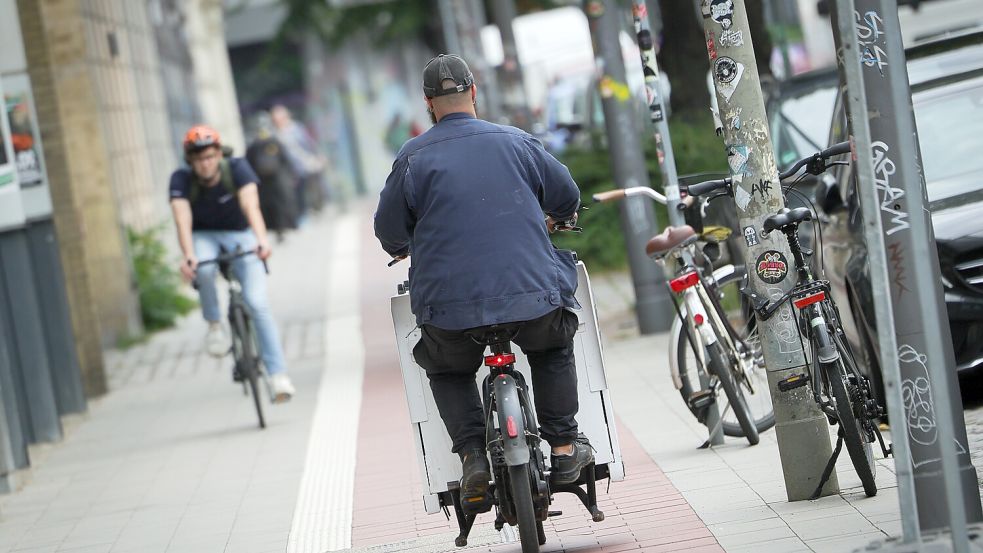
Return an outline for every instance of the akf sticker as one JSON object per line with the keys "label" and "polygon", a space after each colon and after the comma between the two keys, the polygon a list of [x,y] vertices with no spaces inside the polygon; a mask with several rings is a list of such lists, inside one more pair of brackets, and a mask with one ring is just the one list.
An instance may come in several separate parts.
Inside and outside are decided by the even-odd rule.
{"label": "akf sticker", "polygon": [[757,259],[755,266],[756,272],[760,279],[766,283],[771,284],[776,284],[782,281],[786,277],[788,270],[788,264],[786,259],[782,253],[774,250],[764,251]]}
{"label": "akf sticker", "polygon": [[732,0],[711,0],[710,5],[710,17],[716,22],[725,30],[729,30],[733,24],[733,14],[734,6]]}
{"label": "akf sticker", "polygon": [[727,56],[720,56],[714,63],[714,74],[718,82],[718,90],[724,97],[727,102],[729,102],[735,91],[743,75],[745,69],[744,65]]}
{"label": "akf sticker", "polygon": [[746,241],[748,247],[757,245],[759,243],[756,231],[753,226],[748,226],[743,228],[743,234]]}

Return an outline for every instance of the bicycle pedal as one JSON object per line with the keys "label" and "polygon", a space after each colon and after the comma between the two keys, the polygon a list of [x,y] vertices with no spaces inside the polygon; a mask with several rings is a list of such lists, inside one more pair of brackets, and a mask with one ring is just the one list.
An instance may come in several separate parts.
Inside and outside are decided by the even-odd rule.
{"label": "bicycle pedal", "polygon": [[561,511],[548,511],[548,517],[562,516],[563,512]]}
{"label": "bicycle pedal", "polygon": [[488,512],[494,505],[494,497],[489,493],[487,492],[479,496],[469,497],[461,497],[461,502],[462,510],[466,513],[476,514]]}
{"label": "bicycle pedal", "polygon": [[715,397],[713,391],[709,390],[701,390],[691,394],[687,399],[689,406],[694,410],[700,410],[705,409],[715,402]]}
{"label": "bicycle pedal", "polygon": [[783,392],[787,392],[794,389],[805,386],[808,382],[807,374],[799,373],[791,376],[778,382],[777,385],[778,389]]}

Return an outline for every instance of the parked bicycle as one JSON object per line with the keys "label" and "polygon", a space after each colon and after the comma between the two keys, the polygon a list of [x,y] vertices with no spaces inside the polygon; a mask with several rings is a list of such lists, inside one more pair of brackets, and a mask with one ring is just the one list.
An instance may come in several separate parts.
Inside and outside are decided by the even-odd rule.
{"label": "parked bicycle", "polygon": [[[788,292],[774,300],[759,296],[747,288],[745,292],[759,320],[768,320],[789,301],[795,306],[799,331],[809,343],[807,372],[789,376],[776,384],[778,389],[785,393],[811,383],[813,398],[833,426],[839,424],[837,444],[814,495],[818,496],[834,467],[835,461],[844,443],[867,497],[877,494],[872,443],[877,440],[885,457],[890,454],[877,425],[877,419],[884,415],[884,410],[875,399],[868,379],[859,369],[841,325],[839,310],[832,300],[829,281],[815,278],[805,258],[813,253],[800,246],[798,234],[799,224],[812,220],[813,214],[808,207],[786,208],[764,219],[761,236],[777,231],[785,235],[791,252],[798,281]],[[779,175],[784,182],[805,168],[804,174],[821,175],[830,165],[829,158],[851,152],[850,142],[843,142],[801,160]],[[707,194],[715,190],[725,189],[724,195],[732,193],[730,178],[689,187],[689,195]],[[763,264],[787,264],[780,252],[764,252]]]}
{"label": "parked bicycle", "polygon": [[[720,425],[727,436],[746,438],[752,446],[759,442],[759,433],[772,427],[775,420],[754,319],[742,304],[740,290],[746,271],[729,264],[713,269],[713,263],[719,255],[720,244],[730,236],[730,228],[708,227],[698,234],[690,225],[671,226],[648,242],[646,252],[666,270],[673,261],[676,267],[668,285],[677,300],[674,304],[677,314],[671,329],[670,369],[673,382],[692,413],[703,424],[707,424],[709,408],[716,403],[720,408]],[[647,187],[632,187],[594,194],[593,199],[598,202],[616,201],[628,196],[641,195],[665,204],[665,196]],[[724,393],[722,400],[718,391],[722,388]],[[718,429],[710,428],[711,436]]]}
{"label": "parked bicycle", "polygon": [[242,286],[232,267],[234,260],[257,253],[251,250],[245,252],[238,248],[233,252],[222,251],[216,258],[199,262],[198,266],[217,264],[220,273],[229,285],[229,295],[228,318],[231,331],[232,345],[231,350],[234,360],[233,378],[235,382],[242,382],[244,395],[252,394],[258,416],[260,429],[266,427],[259,387],[260,378],[267,383],[267,396],[274,399],[274,394],[269,387],[267,375],[261,361],[261,356],[252,319],[243,296]]}

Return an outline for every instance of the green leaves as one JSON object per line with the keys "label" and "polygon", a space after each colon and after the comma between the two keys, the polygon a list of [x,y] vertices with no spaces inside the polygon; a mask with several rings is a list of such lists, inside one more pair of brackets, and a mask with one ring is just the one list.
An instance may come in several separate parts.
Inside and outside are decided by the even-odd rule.
{"label": "green leaves", "polygon": [[137,282],[142,318],[145,329],[149,332],[173,326],[177,317],[187,313],[196,307],[197,303],[180,292],[181,283],[180,276],[168,259],[166,247],[158,237],[164,226],[161,225],[142,232],[128,228],[127,232],[133,265]]}

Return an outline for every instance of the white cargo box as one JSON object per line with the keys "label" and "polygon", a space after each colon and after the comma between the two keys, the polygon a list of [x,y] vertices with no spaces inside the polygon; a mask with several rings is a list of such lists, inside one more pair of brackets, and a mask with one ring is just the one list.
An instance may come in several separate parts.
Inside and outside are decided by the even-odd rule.
{"label": "white cargo box", "polygon": [[[390,298],[398,351],[417,454],[422,472],[424,487],[424,503],[428,513],[437,513],[440,509],[438,494],[448,491],[447,483],[459,480],[461,476],[461,464],[457,455],[451,452],[451,440],[438,413],[425,371],[415,362],[411,352],[421,336],[410,308],[409,294],[403,293]],[[575,340],[575,355],[577,366],[579,401],[578,423],[580,431],[586,434],[595,449],[595,462],[597,466],[606,465],[612,481],[623,481],[624,471],[611,402],[605,375],[600,337],[589,278],[583,263],[578,261],[578,288],[576,297],[583,308],[575,312],[580,320]],[[514,347],[517,358],[516,367],[531,385],[530,367],[518,347]],[[478,372],[477,379],[478,385],[488,375],[488,369],[483,367]],[[545,440],[542,444],[545,457],[549,463],[549,447]]]}

